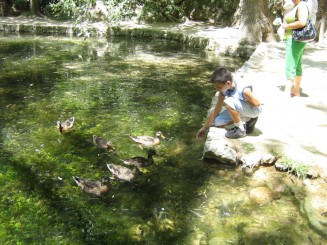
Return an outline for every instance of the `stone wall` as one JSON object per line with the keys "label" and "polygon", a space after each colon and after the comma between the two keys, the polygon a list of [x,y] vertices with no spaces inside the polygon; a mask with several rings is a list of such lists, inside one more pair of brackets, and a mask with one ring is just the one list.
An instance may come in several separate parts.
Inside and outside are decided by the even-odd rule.
{"label": "stone wall", "polygon": [[38,35],[54,35],[79,36],[83,35],[88,37],[91,36],[95,37],[100,36],[127,36],[144,38],[165,39],[176,41],[193,47],[203,49],[215,53],[215,55],[222,55],[240,57],[247,59],[250,57],[256,48],[256,46],[244,46],[239,43],[239,31],[237,28],[217,27],[207,23],[192,22],[188,22],[180,24],[169,23],[155,24],[139,24],[131,22],[123,22],[112,25],[106,24],[102,22],[79,25],[69,22],[59,22],[47,19],[30,19],[19,17],[6,17],[0,19],[0,31],[4,32],[27,33]]}

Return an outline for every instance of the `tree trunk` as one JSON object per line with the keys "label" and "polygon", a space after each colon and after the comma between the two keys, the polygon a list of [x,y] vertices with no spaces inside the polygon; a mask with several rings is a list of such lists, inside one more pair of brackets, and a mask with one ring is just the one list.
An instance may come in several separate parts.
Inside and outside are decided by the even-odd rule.
{"label": "tree trunk", "polygon": [[241,43],[257,44],[263,41],[270,41],[274,40],[274,32],[272,24],[274,17],[270,12],[268,6],[269,0],[241,0],[237,11],[234,17],[235,19],[234,24],[238,25],[241,31]]}
{"label": "tree trunk", "polygon": [[39,0],[30,0],[30,12],[32,16],[41,16],[41,13],[39,7]]}
{"label": "tree trunk", "polygon": [[327,0],[323,0],[322,10],[323,10],[321,21],[319,35],[319,42],[321,45],[324,41],[324,35],[326,27],[326,23],[327,7]]}

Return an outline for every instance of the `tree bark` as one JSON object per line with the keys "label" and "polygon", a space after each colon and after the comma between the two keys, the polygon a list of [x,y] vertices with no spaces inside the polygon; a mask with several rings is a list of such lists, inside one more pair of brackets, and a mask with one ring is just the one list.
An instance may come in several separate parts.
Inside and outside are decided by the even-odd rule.
{"label": "tree bark", "polygon": [[323,0],[322,10],[323,10],[321,21],[319,35],[319,41],[318,41],[321,45],[324,41],[324,35],[326,28],[326,23],[327,7],[327,0]]}
{"label": "tree bark", "polygon": [[274,32],[272,24],[274,17],[270,12],[268,6],[268,0],[241,0],[237,11],[234,17],[234,24],[238,25],[241,31],[241,42],[251,44],[257,44],[263,41],[270,41],[274,40]]}
{"label": "tree bark", "polygon": [[32,16],[41,16],[41,13],[39,7],[39,0],[30,0],[30,12]]}

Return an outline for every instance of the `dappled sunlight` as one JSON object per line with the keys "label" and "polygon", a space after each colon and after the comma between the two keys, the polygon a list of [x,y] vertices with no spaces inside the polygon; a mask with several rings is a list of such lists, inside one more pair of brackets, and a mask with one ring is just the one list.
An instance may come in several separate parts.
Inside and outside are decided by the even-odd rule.
{"label": "dappled sunlight", "polygon": [[[4,163],[0,165],[1,210],[0,241],[74,244],[78,243],[129,244],[185,244],[200,243],[221,244],[228,243],[265,244],[273,239],[281,244],[285,244],[289,241],[306,241],[306,236],[299,234],[299,230],[315,238],[314,234],[300,213],[295,199],[287,190],[278,194],[269,204],[259,206],[251,201],[249,193],[255,184],[239,169],[230,168],[201,160],[204,143],[195,139],[196,132],[202,123],[214,92],[208,81],[212,71],[218,65],[227,65],[233,71],[241,66],[242,60],[226,58],[210,60],[205,52],[188,48],[174,42],[119,38],[108,41],[91,39],[53,39],[28,37],[14,40],[1,37],[2,51],[8,58],[4,60],[1,69],[0,107],[1,112],[0,156]],[[137,156],[146,156],[147,152],[132,141],[128,135],[152,135],[160,129],[166,137],[155,148],[154,165],[141,169],[141,173],[134,182],[125,182],[113,178],[106,167],[107,163],[122,164],[122,159]],[[71,176],[100,180],[102,176],[111,176],[109,193],[104,196],[93,196],[81,191]],[[92,139],[94,134],[113,142],[116,149],[113,153],[94,146]],[[75,116],[74,125],[67,133],[60,133],[55,121],[63,121]],[[268,174],[261,173],[260,180],[266,187],[274,189],[275,185],[265,179]],[[266,142],[276,144],[276,148],[284,142]]]}

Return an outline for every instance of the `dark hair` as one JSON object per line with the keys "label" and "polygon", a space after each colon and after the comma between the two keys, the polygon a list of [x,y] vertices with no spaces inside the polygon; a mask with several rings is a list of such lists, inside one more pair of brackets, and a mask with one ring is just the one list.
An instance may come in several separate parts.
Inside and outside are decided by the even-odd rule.
{"label": "dark hair", "polygon": [[211,77],[211,83],[221,83],[225,84],[228,81],[232,81],[233,79],[231,72],[229,72],[226,68],[220,67],[218,67],[213,73]]}

